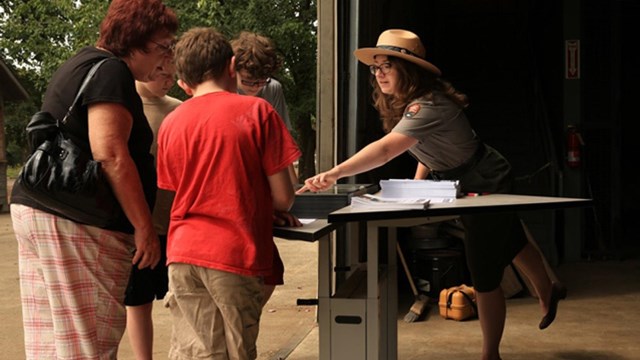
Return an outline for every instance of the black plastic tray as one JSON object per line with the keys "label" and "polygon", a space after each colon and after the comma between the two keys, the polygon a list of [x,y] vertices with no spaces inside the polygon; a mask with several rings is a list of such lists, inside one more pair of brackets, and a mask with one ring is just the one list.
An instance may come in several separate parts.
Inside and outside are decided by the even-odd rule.
{"label": "black plastic tray", "polygon": [[[380,187],[376,184],[336,184],[331,188],[321,192],[307,192],[297,195],[290,213],[295,215],[299,218],[306,218],[325,219],[329,213],[336,210],[349,205],[351,201],[351,197],[369,193],[375,193],[379,191]],[[297,188],[301,187],[303,185],[298,185]]]}

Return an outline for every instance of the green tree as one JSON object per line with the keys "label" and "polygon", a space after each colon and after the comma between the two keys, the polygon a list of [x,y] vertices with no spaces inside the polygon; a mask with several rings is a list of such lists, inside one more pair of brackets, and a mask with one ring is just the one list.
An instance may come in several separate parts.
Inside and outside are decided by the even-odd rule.
{"label": "green tree", "polygon": [[[254,31],[272,38],[283,57],[284,66],[278,77],[283,84],[296,139],[303,150],[303,158],[300,162],[300,177],[305,178],[314,174],[315,137],[311,125],[315,110],[317,10],[315,0],[165,0],[166,4],[176,11],[181,25],[180,32],[195,26],[213,26],[230,38],[243,30]],[[95,43],[98,35],[99,24],[110,1],[103,0],[0,0],[0,46],[2,57],[16,68],[17,73],[32,97],[29,103],[8,106],[5,110],[7,122],[6,130],[10,159],[22,159],[21,154],[16,154],[17,149],[25,149],[24,128],[31,114],[39,108],[48,80],[57,67],[81,47]],[[171,94],[185,98],[177,89]]]}
{"label": "green tree", "polygon": [[15,1],[1,0],[0,5],[0,53],[7,63],[12,65],[21,81],[31,96],[28,102],[17,104],[9,104],[5,110],[5,134],[7,141],[7,158],[10,165],[20,164],[26,155],[26,141],[24,129],[31,115],[40,108],[48,80],[58,66],[80,48],[94,43],[98,35],[98,26],[109,2],[102,0],[85,0],[81,1],[65,0],[29,0]]}

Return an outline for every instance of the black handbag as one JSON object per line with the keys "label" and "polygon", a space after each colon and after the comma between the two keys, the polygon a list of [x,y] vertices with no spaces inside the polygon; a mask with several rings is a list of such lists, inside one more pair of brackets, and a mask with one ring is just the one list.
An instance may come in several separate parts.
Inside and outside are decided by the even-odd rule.
{"label": "black handbag", "polygon": [[81,95],[92,77],[101,65],[111,58],[106,58],[95,64],[85,78],[73,102],[62,121],[58,121],[49,112],[37,112],[31,119],[26,129],[29,144],[33,151],[19,174],[18,179],[23,190],[31,199],[43,206],[56,212],[73,221],[103,228],[112,224],[124,214],[108,182],[102,173],[100,163],[94,160],[89,153],[78,146],[64,134],[64,126],[74,110]]}

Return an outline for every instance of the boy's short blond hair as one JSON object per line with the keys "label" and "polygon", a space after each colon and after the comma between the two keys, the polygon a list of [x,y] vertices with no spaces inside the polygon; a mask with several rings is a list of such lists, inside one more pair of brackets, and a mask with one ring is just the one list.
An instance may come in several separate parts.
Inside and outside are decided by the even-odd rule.
{"label": "boy's short blond hair", "polygon": [[246,70],[253,79],[262,79],[272,77],[281,67],[282,61],[277,52],[275,47],[270,39],[261,35],[254,33],[245,31],[240,33],[238,37],[232,40],[231,43],[235,56],[235,67],[237,71]]}

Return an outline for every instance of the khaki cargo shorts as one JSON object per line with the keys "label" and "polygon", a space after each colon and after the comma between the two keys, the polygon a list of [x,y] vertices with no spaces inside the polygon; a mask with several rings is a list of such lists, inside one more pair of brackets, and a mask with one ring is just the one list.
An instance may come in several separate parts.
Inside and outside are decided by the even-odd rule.
{"label": "khaki cargo shorts", "polygon": [[174,360],[201,359],[223,360],[232,359],[255,359],[257,355],[256,342],[258,335],[263,293],[263,280],[259,277],[244,276],[232,273],[181,263],[171,263],[169,267],[169,290],[164,301],[165,307],[170,309],[173,323],[169,358]]}

